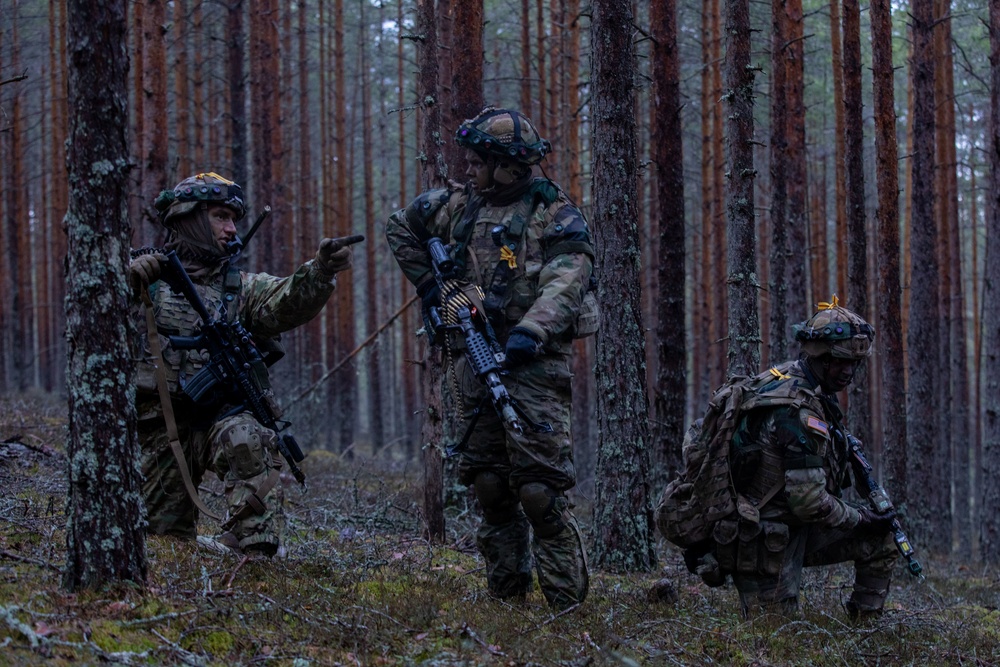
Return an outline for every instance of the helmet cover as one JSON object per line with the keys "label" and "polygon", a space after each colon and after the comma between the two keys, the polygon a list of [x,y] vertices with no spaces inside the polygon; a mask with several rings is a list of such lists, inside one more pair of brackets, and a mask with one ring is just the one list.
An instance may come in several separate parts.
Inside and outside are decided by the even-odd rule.
{"label": "helmet cover", "polygon": [[181,181],[171,190],[163,190],[155,200],[154,205],[160,215],[161,223],[169,227],[170,221],[190,214],[202,204],[215,203],[227,206],[235,212],[237,222],[245,217],[246,211],[242,189],[238,184],[213,172],[195,174]]}
{"label": "helmet cover", "polygon": [[828,354],[838,358],[862,360],[870,356],[875,335],[874,328],[857,314],[839,305],[839,299],[834,295],[831,302],[822,302],[818,304],[819,311],[804,322],[792,325],[794,340],[801,342],[803,352],[810,357],[817,357]]}
{"label": "helmet cover", "polygon": [[552,149],[549,141],[540,137],[530,120],[518,111],[492,107],[486,107],[474,118],[464,121],[458,128],[455,138],[459,145],[484,155],[490,155],[506,160],[511,160],[530,166],[539,163]]}

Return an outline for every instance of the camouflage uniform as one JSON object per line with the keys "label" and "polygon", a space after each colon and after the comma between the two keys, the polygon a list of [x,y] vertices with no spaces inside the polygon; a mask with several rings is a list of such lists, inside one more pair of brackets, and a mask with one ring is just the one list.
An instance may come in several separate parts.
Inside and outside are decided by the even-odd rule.
{"label": "camouflage uniform", "polygon": [[[169,336],[191,336],[198,331],[201,319],[183,295],[161,280],[148,285],[163,359],[162,365],[151,354],[144,308],[137,311],[138,370],[137,403],[147,517],[150,532],[194,539],[199,511],[187,492],[170,446],[156,382],[155,366],[163,366],[176,420],[179,438],[195,489],[209,469],[224,481],[230,519],[224,524],[234,537],[232,546],[273,555],[279,544],[282,496],[277,476],[282,466],[275,432],[260,425],[249,412],[227,413],[233,405],[196,405],[181,389],[208,361],[207,351],[172,349]],[[195,288],[212,317],[239,321],[264,351],[275,344],[278,335],[310,320],[323,308],[335,287],[335,277],[314,259],[306,262],[291,276],[283,278],[232,270],[225,258],[206,259],[188,250],[181,261],[194,280]],[[265,369],[256,369],[255,381],[271,397]],[[191,207],[182,210],[183,216],[193,213]]]}
{"label": "camouflage uniform", "polygon": [[[513,369],[504,378],[504,384],[532,422],[549,422],[553,431],[539,434],[527,427],[522,435],[506,432],[498,415],[488,407],[481,412],[460,462],[461,481],[474,486],[485,516],[476,539],[487,564],[487,581],[491,593],[500,598],[523,597],[531,587],[531,559],[533,553],[541,589],[551,606],[562,609],[585,600],[589,578],[581,535],[563,492],[576,484],[570,427],[571,393],[570,357],[574,328],[593,269],[593,250],[587,223],[578,209],[551,180],[529,178],[500,202],[480,195],[473,188],[430,190],[390,217],[385,228],[389,244],[403,272],[417,287],[433,279],[432,266],[423,242],[431,236],[452,244],[453,257],[462,268],[461,280],[473,282],[483,288],[487,313],[501,346],[505,345],[514,326],[531,331],[541,343],[541,353],[530,362]],[[460,351],[453,358],[465,418],[484,402],[485,389]],[[462,349],[462,338],[452,335],[446,344],[453,351]],[[502,248],[514,248],[513,266],[502,258]],[[520,235],[510,230],[524,227]]]}
{"label": "camouflage uniform", "polygon": [[759,524],[737,515],[716,524],[713,534],[715,558],[723,572],[731,572],[746,616],[764,610],[788,613],[796,611],[803,567],[850,561],[855,565],[855,583],[847,609],[854,615],[880,611],[888,592],[892,568],[897,555],[891,533],[861,530],[863,509],[842,500],[842,490],[851,486],[849,454],[841,411],[835,394],[825,392],[810,367],[808,349],[804,360],[785,363],[759,375],[750,384],[752,395],[743,405],[746,410],[733,439],[730,451],[734,485],[744,498],[759,509]]}

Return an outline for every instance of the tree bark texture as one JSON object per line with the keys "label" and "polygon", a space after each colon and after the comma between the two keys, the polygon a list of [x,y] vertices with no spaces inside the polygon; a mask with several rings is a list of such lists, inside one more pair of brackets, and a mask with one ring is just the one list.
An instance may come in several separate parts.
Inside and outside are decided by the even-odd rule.
{"label": "tree bark texture", "polygon": [[785,359],[788,353],[788,312],[787,303],[789,250],[787,208],[786,150],[787,145],[786,57],[784,52],[787,47],[787,24],[783,8],[784,0],[772,0],[771,67],[771,79],[770,174],[771,183],[770,214],[771,239],[769,269],[769,358],[772,363],[779,363]]}
{"label": "tree bark texture", "polygon": [[597,342],[599,444],[594,519],[596,534],[594,560],[598,567],[614,571],[647,571],[654,565],[652,513],[648,486],[649,434],[639,268],[640,255],[637,220],[636,147],[632,67],[634,50],[631,38],[632,13],[629,3],[618,0],[595,0],[593,4],[592,45],[594,132],[594,199],[593,228],[595,232],[597,264],[602,269],[598,298],[602,305],[601,328]]}
{"label": "tree bark texture", "polygon": [[[961,244],[956,145],[956,109],[952,31],[952,8],[950,0],[938,0],[935,16],[935,47],[937,68],[937,159],[939,231],[939,265],[941,269],[941,342],[943,367],[947,369],[947,375],[939,377],[941,405],[939,428],[946,446],[940,447],[939,482],[954,491],[954,512],[939,513],[935,534],[956,534],[958,547],[966,558],[971,557],[969,485],[969,392],[964,288],[961,264]],[[952,498],[949,493],[947,508],[952,509]]]}
{"label": "tree bark texture", "polygon": [[984,277],[983,328],[983,377],[984,423],[981,472],[983,481],[980,508],[980,554],[985,562],[994,565],[1000,563],[1000,485],[996,484],[996,471],[1000,469],[1000,262],[996,259],[1000,248],[1000,0],[989,0],[990,37],[990,62],[991,114],[989,151],[990,195],[986,226],[987,238],[987,253]]}
{"label": "tree bark texture", "polygon": [[134,403],[135,364],[130,361],[134,328],[130,319],[130,297],[126,279],[131,228],[127,216],[129,154],[127,138],[127,72],[125,0],[69,0],[68,11],[70,65],[69,76],[69,105],[73,110],[68,152],[71,197],[66,219],[69,238],[67,319],[69,411],[67,564],[63,582],[68,589],[95,588],[106,583],[123,580],[143,584],[147,576],[139,454]]}
{"label": "tree bark texture", "polygon": [[[847,248],[848,282],[845,306],[869,321],[873,318],[868,303],[869,278],[868,273],[867,221],[865,203],[862,98],[862,71],[860,33],[860,8],[857,0],[843,0],[844,43],[843,48],[845,129],[845,166],[847,201],[846,207],[848,242]],[[851,431],[863,442],[871,442],[872,432],[870,399],[869,364],[860,364],[856,372],[854,380],[848,390],[849,398]]]}
{"label": "tree bark texture", "polygon": [[246,101],[244,66],[246,35],[244,25],[244,0],[234,0],[228,5],[227,28],[226,32],[227,44],[227,69],[229,88],[229,101],[227,112],[231,128],[230,132],[231,156],[230,170],[233,180],[243,186],[248,185],[247,154]]}
{"label": "tree bark texture", "polygon": [[726,171],[728,184],[726,195],[727,229],[727,295],[729,304],[728,330],[727,375],[754,375],[759,371],[760,357],[756,239],[753,186],[756,175],[753,159],[753,135],[754,71],[750,65],[751,32],[749,0],[727,0],[724,32],[727,36],[725,69],[726,89],[724,97],[728,122],[726,136],[728,147]]}
{"label": "tree bark texture", "polygon": [[653,440],[665,469],[654,471],[655,485],[673,478],[680,466],[686,404],[687,374],[686,370],[685,303],[685,215],[680,83],[680,59],[677,47],[676,3],[672,0],[651,4],[650,19],[654,44],[652,58],[654,111],[652,145],[652,155],[656,168],[656,207],[659,212],[659,250],[657,263],[658,307],[656,311],[657,371],[654,394],[654,420],[656,431]]}
{"label": "tree bark texture", "polygon": [[458,29],[452,32],[452,47],[450,51],[452,62],[450,82],[451,93],[448,106],[448,121],[442,129],[448,156],[449,175],[454,179],[461,180],[465,172],[464,150],[453,140],[454,134],[461,122],[475,116],[484,107],[483,86],[484,54],[483,49],[483,0],[462,0],[454,5],[454,24]]}
{"label": "tree bark texture", "polygon": [[[784,7],[788,41],[784,52],[786,60],[786,87],[787,121],[786,166],[788,206],[787,216],[788,246],[786,273],[786,308],[793,322],[804,320],[812,314],[812,305],[818,299],[829,295],[814,296],[810,289],[808,266],[806,137],[804,91],[804,37],[802,0],[785,0]],[[791,333],[787,329],[773,332],[772,336],[782,335],[787,336]]]}
{"label": "tree bark texture", "polygon": [[876,170],[878,201],[876,212],[878,285],[876,308],[876,353],[880,359],[881,386],[884,396],[881,423],[882,479],[891,496],[899,506],[905,506],[907,498],[907,462],[905,386],[901,314],[898,169],[892,52],[891,8],[888,0],[874,0],[871,4],[871,27]]}
{"label": "tree bark texture", "polygon": [[937,514],[950,511],[944,504],[947,491],[941,488],[935,469],[937,450],[941,445],[937,413],[933,408],[938,403],[937,371],[940,361],[939,304],[939,276],[935,216],[934,161],[935,149],[934,74],[932,27],[932,0],[914,0],[912,8],[913,51],[911,69],[914,104],[912,170],[912,226],[910,249],[912,263],[910,312],[908,320],[907,341],[909,384],[907,395],[907,420],[910,455],[909,483],[923,490],[923,502],[913,504],[911,509],[914,520],[914,540],[931,543]]}
{"label": "tree bark texture", "polygon": [[[844,107],[840,102],[844,97],[844,86],[843,53],[841,37],[841,0],[830,0],[831,57],[833,86],[835,165],[834,187],[835,197],[835,235],[839,250],[846,247],[847,228],[845,168],[844,161],[844,136],[845,132]],[[842,261],[842,252],[838,250],[836,268],[835,287],[838,294],[847,294],[847,262]]]}
{"label": "tree bark texture", "polygon": [[[175,183],[168,183],[167,170],[168,143],[166,118],[167,76],[165,33],[166,27],[166,0],[146,0],[143,12],[143,85],[142,92],[144,96],[143,109],[144,113],[142,141],[140,156],[142,167],[140,187],[142,206],[146,211],[152,211],[151,204],[162,189],[172,187]],[[142,239],[163,237],[163,231],[154,217],[143,217],[147,232],[137,235]]]}
{"label": "tree bark texture", "polygon": [[[441,127],[443,110],[439,100],[437,37],[434,0],[417,0],[416,32],[418,36],[417,54],[419,71],[418,92],[419,105],[422,109],[420,133],[421,187],[425,190],[443,185],[448,174],[442,144]],[[421,434],[423,453],[425,490],[424,495],[424,510],[430,541],[443,542],[445,525],[443,510],[443,463],[444,429],[441,388],[444,372],[440,349],[425,345],[424,350],[422,381],[425,410]]]}

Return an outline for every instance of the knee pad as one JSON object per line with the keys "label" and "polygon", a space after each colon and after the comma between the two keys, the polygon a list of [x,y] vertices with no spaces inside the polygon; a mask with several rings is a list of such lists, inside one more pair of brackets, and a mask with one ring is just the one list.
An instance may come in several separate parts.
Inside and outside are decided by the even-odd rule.
{"label": "knee pad", "polygon": [[520,487],[518,491],[521,503],[537,537],[544,538],[552,537],[560,533],[567,525],[564,515],[567,505],[566,497],[546,484],[539,482],[530,482]]}
{"label": "knee pad", "polygon": [[222,420],[213,427],[211,437],[213,441],[222,451],[227,461],[230,474],[236,479],[248,480],[264,472],[272,466],[270,451],[274,446],[276,437],[274,432],[261,426],[257,421],[245,414],[240,414]]}
{"label": "knee pad", "polygon": [[517,517],[517,499],[509,488],[507,482],[499,475],[493,472],[480,472],[475,476],[474,485],[476,496],[483,510],[484,519],[491,525],[497,526],[512,522]]}

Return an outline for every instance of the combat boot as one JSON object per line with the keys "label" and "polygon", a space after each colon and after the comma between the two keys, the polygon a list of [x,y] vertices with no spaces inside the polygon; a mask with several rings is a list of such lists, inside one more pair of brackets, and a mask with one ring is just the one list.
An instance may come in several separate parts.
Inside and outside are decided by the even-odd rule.
{"label": "combat boot", "polygon": [[876,618],[882,615],[885,601],[891,580],[889,576],[880,576],[867,573],[857,573],[851,596],[845,605],[848,616],[853,621],[859,622]]}

